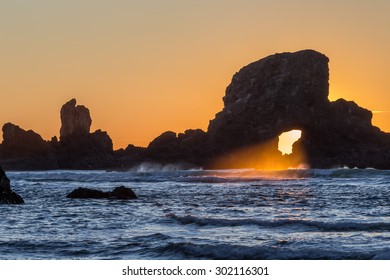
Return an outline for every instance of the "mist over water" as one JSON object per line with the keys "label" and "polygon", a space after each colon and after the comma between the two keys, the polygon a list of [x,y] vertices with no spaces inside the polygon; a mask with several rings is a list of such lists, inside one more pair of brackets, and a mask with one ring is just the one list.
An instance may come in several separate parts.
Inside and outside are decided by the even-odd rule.
{"label": "mist over water", "polygon": [[[0,245],[1,259],[390,259],[390,171],[346,169],[265,171],[243,170],[206,171],[199,170],[183,171],[167,166],[144,165],[127,172],[79,171],[7,172],[13,187],[25,200],[25,205],[0,205],[2,216],[0,223]],[[67,199],[66,195],[76,188],[81,187],[109,190],[121,185],[131,187],[140,199],[127,201]]]}

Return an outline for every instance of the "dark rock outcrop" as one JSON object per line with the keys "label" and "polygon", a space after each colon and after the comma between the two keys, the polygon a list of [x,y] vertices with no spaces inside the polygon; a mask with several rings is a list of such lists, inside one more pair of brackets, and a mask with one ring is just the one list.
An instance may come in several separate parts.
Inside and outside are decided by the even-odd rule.
{"label": "dark rock outcrop", "polygon": [[109,192],[103,192],[103,191],[86,188],[80,188],[73,190],[69,195],[68,193],[67,198],[78,198],[85,199],[89,198],[96,199],[136,199],[137,197],[136,195],[131,188],[127,188],[123,186],[122,186],[115,188],[113,191]]}
{"label": "dark rock outcrop", "polygon": [[100,130],[90,133],[91,119],[89,111],[86,107],[80,105],[76,106],[76,100],[72,99],[61,107],[61,120],[60,141],[55,136],[49,141],[44,141],[40,135],[31,130],[26,131],[15,125],[8,123],[3,126],[3,142],[0,146],[0,162],[6,169],[21,170],[69,169],[92,169],[107,168],[115,165],[116,160],[114,156],[112,140],[106,132]]}
{"label": "dark rock outcrop", "polygon": [[[329,80],[328,57],[311,49],[292,53],[284,53],[272,55],[247,65],[234,75],[223,99],[224,107],[209,124],[208,131],[190,130],[178,135],[171,131],[165,132],[153,140],[145,150],[133,149],[127,153],[123,150],[123,155],[140,161],[145,160],[163,163],[188,162],[208,168],[240,168],[245,167],[266,168],[285,168],[306,165],[316,168],[328,168],[342,166],[366,168],[371,167],[385,169],[390,169],[390,136],[371,124],[372,113],[351,101],[339,100],[332,102],[328,100],[329,88]],[[293,145],[293,154],[284,156],[278,149],[278,135],[297,128],[302,131],[301,139]]]}
{"label": "dark rock outcrop", "polygon": [[328,88],[328,57],[313,51],[302,51],[295,53],[287,53],[272,55],[246,66],[233,76],[231,84],[227,87],[224,102],[224,108],[210,123],[208,129],[211,144],[216,152],[224,152],[265,141],[278,136],[283,132],[293,129],[300,129],[307,124],[311,124],[318,114],[317,109],[327,104]]}
{"label": "dark rock outcrop", "polygon": [[79,105],[76,106],[76,99],[72,99],[63,105],[60,112],[61,124],[60,135],[60,139],[69,135],[74,135],[72,134],[81,135],[86,135],[90,132],[90,128],[92,123],[92,121],[89,110],[85,106]]}
{"label": "dark rock outcrop", "polygon": [[[227,88],[224,100],[224,108],[210,123],[208,130],[208,146],[212,154],[216,157],[226,155],[238,149],[267,142],[274,141],[273,148],[267,147],[277,158],[277,138],[281,133],[294,129],[302,129],[302,137],[294,146],[293,155],[297,153],[298,148],[304,151],[307,163],[312,167],[328,168],[337,166],[390,168],[390,137],[371,124],[372,113],[358,106],[353,102],[348,102],[342,99],[332,102],[328,101],[328,81],[329,77],[328,58],[323,54],[310,50],[293,53],[285,53],[272,55],[246,66],[233,76],[232,82]],[[284,161],[280,154],[278,160]]]}
{"label": "dark rock outcrop", "polygon": [[92,169],[109,167],[114,164],[113,145],[112,140],[106,132],[100,130],[90,133],[91,119],[89,111],[86,107],[80,105],[76,106],[76,100],[72,99],[61,108],[61,120],[60,141],[56,144],[56,148],[59,167],[65,169]]}
{"label": "dark rock outcrop", "polygon": [[3,135],[3,141],[0,147],[0,163],[6,168],[29,170],[58,168],[55,151],[51,144],[42,139],[40,135],[31,130],[26,131],[18,126],[11,123],[7,123],[2,127]]}
{"label": "dark rock outcrop", "polygon": [[[12,124],[6,124],[3,129],[4,140],[0,147],[0,164],[12,169],[51,169],[55,168],[72,169],[129,168],[144,162],[156,162],[162,164],[181,163],[206,167],[231,168],[244,167],[273,168],[277,162],[277,168],[296,167],[303,163],[315,168],[328,168],[341,166],[358,167],[362,168],[371,167],[382,169],[390,169],[390,136],[371,124],[372,113],[352,102],[341,99],[333,102],[328,100],[329,82],[328,57],[311,49],[292,53],[284,53],[272,55],[247,65],[234,75],[223,99],[225,107],[210,122],[207,132],[197,129],[178,134],[170,131],[163,133],[152,141],[147,148],[131,146],[114,152],[112,141],[106,132],[99,130],[89,133],[92,121],[88,108],[76,104],[76,100],[72,99],[61,108],[61,122],[60,139],[54,138],[49,142],[44,141],[40,136],[32,131],[25,131]],[[278,149],[278,137],[281,133],[295,129],[302,130],[302,138],[293,145],[293,154],[285,156]]]}
{"label": "dark rock outcrop", "polygon": [[0,204],[23,204],[24,202],[23,198],[19,195],[13,191],[11,189],[10,185],[10,181],[6,175],[3,169],[0,167]]}

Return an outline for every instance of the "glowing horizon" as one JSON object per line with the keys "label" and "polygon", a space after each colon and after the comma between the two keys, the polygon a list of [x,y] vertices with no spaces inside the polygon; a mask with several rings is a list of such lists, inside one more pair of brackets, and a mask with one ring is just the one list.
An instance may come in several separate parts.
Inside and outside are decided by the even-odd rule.
{"label": "glowing horizon", "polygon": [[[108,132],[116,149],[130,145],[145,146],[162,132],[170,130],[178,133],[190,128],[207,130],[208,123],[223,106],[222,99],[234,73],[249,63],[278,52],[292,52],[304,49],[312,49],[322,52],[330,58],[330,100],[341,98],[355,101],[359,106],[370,109],[390,110],[388,74],[390,70],[390,34],[387,29],[390,24],[390,2],[377,0],[369,1],[281,1],[250,0],[236,1],[181,1],[177,0],[157,1],[98,1],[86,0],[74,1],[25,0],[15,1],[5,0],[0,2],[0,29],[2,36],[0,74],[0,94],[2,102],[0,125],[11,122],[26,130],[32,129],[46,139],[59,135],[60,123],[59,111],[62,105],[73,97],[81,104],[90,109],[92,120],[92,130],[101,129]],[[385,131],[390,131],[390,114],[374,112],[373,123]]]}

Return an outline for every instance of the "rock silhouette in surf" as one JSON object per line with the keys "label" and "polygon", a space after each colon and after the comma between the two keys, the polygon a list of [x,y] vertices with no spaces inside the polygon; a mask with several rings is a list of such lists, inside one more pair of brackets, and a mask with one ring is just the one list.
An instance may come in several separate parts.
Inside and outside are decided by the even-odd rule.
{"label": "rock silhouette in surf", "polygon": [[109,192],[104,192],[104,191],[86,188],[81,187],[72,191],[71,193],[67,195],[67,198],[94,199],[125,199],[123,200],[130,199],[136,199],[137,197],[136,195],[131,188],[123,187],[125,186],[120,186]]}
{"label": "rock silhouette in surf", "polygon": [[[224,107],[210,123],[206,132],[199,129],[190,129],[178,134],[170,131],[163,133],[152,141],[147,148],[137,147],[130,145],[125,149],[114,151],[112,141],[107,133],[100,130],[90,133],[92,119],[87,108],[76,104],[76,99],[69,100],[61,109],[61,125],[59,142],[55,137],[49,142],[45,141],[36,133],[22,130],[14,125],[9,125],[3,131],[3,142],[0,146],[0,163],[8,169],[68,169],[129,168],[142,162],[175,163],[188,163],[210,168],[216,159],[225,158],[239,167],[250,167],[251,161],[245,162],[239,160],[235,151],[255,145],[262,145],[257,152],[247,152],[254,160],[266,151],[267,156],[271,156],[286,167],[292,162],[298,164],[300,159],[299,154],[303,151],[305,155],[305,163],[314,168],[329,168],[341,166],[367,168],[390,169],[390,136],[371,124],[372,113],[353,102],[340,99],[332,102],[328,100],[329,88],[329,59],[324,55],[313,50],[304,50],[293,53],[282,53],[269,56],[244,67],[234,75],[223,99]],[[278,149],[278,135],[293,129],[302,130],[302,137],[294,144],[292,155],[282,156]],[[20,131],[15,133],[9,131]]]}
{"label": "rock silhouette in surf", "polygon": [[23,204],[24,202],[23,198],[19,195],[13,191],[11,190],[10,181],[6,175],[3,169],[0,166],[0,204]]}

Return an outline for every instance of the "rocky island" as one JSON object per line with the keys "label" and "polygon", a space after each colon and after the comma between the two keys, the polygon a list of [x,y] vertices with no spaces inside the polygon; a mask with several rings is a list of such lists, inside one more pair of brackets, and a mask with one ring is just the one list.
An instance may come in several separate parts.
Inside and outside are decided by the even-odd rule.
{"label": "rocky island", "polygon": [[364,168],[371,167],[382,169],[390,169],[390,136],[371,124],[372,114],[369,110],[359,107],[356,103],[342,99],[330,102],[328,98],[329,90],[329,70],[328,65],[329,59],[321,53],[311,50],[298,51],[300,52],[276,54],[247,65],[234,75],[231,83],[227,88],[224,100],[224,108],[210,123],[208,130],[208,145],[214,155],[228,154],[233,150],[261,143],[268,143],[268,147],[274,155],[278,155],[277,144],[277,138],[281,133],[294,129],[302,130],[302,137],[294,144],[292,157],[299,153],[304,152],[305,160],[310,167],[317,168],[329,168],[343,166]]}
{"label": "rocky island", "polygon": [[[273,163],[278,162],[278,168],[298,167],[302,164],[315,168],[330,168],[343,166],[363,168],[371,167],[381,169],[390,169],[390,135],[371,124],[372,113],[353,102],[340,99],[332,102],[328,100],[329,88],[329,59],[321,53],[311,50],[305,50],[292,53],[282,53],[269,56],[244,67],[234,75],[223,99],[225,108],[212,119],[206,132],[199,129],[189,129],[183,133],[165,132],[153,140],[146,148],[130,145],[125,149],[114,151],[112,141],[106,132],[99,130],[91,133],[90,128],[92,121],[89,110],[85,106],[76,105],[76,100],[72,99],[61,108],[60,115],[61,120],[60,139],[53,137],[50,141],[46,141],[32,130],[26,131],[9,122],[3,126],[3,142],[0,146],[0,164],[6,169],[20,170],[55,169],[90,169],[129,168],[142,162],[183,163],[190,167],[195,165],[207,168],[226,168],[253,167],[263,169],[271,169],[275,167]],[[283,155],[278,149],[278,135],[293,129],[302,130],[302,136],[293,146],[293,154]]]}

